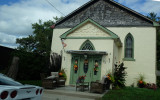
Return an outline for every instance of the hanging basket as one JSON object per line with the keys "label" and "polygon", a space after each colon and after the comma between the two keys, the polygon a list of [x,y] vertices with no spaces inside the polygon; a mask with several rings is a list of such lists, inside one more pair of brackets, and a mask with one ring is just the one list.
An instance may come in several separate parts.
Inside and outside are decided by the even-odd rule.
{"label": "hanging basket", "polygon": [[94,71],[94,75],[97,75],[97,71]]}

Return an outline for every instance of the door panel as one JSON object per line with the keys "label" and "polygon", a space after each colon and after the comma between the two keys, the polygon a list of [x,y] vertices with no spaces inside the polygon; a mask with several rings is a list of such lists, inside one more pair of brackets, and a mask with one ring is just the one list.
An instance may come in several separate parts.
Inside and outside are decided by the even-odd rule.
{"label": "door panel", "polygon": [[[80,57],[73,57],[72,61],[71,74],[71,84],[72,84],[76,83],[79,75],[79,69],[80,61]],[[77,73],[74,68],[74,67],[76,64],[78,68]],[[77,61],[77,65],[76,63]]]}
{"label": "door panel", "polygon": [[101,57],[94,57],[93,59],[93,63],[92,76],[92,81],[100,80],[101,72]]}
{"label": "door panel", "polygon": [[83,76],[81,75],[85,76],[85,75],[83,68],[84,64],[83,61],[84,63],[84,58],[82,57],[81,56],[80,61],[79,72],[79,76]]}
{"label": "door panel", "polygon": [[92,65],[92,61],[91,57],[90,57],[85,58],[87,59],[83,58],[81,64],[82,62],[82,67],[81,65],[83,72],[82,70],[83,75],[86,75],[85,80],[86,82],[90,82],[92,78],[91,72],[92,68],[91,63]]}

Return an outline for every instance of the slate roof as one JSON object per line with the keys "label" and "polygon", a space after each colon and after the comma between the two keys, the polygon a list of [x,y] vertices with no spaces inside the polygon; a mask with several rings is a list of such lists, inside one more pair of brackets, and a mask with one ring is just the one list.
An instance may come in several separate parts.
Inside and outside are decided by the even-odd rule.
{"label": "slate roof", "polygon": [[[127,7],[112,0],[90,0],[90,1],[80,7],[72,12],[62,19],[58,21],[55,25],[56,25],[56,28],[71,28],[82,22],[88,18],[90,18],[96,21],[96,22],[100,22],[99,24],[105,27],[110,26],[154,26],[153,22],[157,24],[158,23],[154,21],[139,13]],[[106,15],[104,18],[104,19],[99,15],[102,14],[107,13],[107,10],[109,13],[109,9],[113,11],[112,9],[115,9],[115,12],[111,14],[106,14]],[[123,15],[122,18],[118,18],[121,16],[116,16],[116,14],[121,14]],[[96,15],[92,15],[95,13],[101,13]],[[96,11],[96,8],[100,10],[98,11]],[[103,19],[104,21],[101,21]],[[103,11],[101,10],[104,9]],[[105,22],[107,23],[102,23]],[[96,4],[97,2],[97,6]],[[109,17],[107,16],[111,16]],[[100,21],[98,21],[99,19]],[[107,19],[108,18],[108,21]]]}

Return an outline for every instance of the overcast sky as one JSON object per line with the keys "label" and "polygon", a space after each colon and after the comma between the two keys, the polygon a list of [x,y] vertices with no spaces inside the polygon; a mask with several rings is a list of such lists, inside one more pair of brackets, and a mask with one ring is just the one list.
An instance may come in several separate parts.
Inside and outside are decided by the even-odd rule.
{"label": "overcast sky", "polygon": [[[42,19],[44,21],[51,20],[54,18],[52,17],[59,16],[57,17],[64,16],[56,10],[45,0],[0,0],[0,45],[2,45],[8,47],[14,48],[18,45],[15,44],[16,38],[20,38],[25,37],[32,34],[32,28],[31,24],[37,22],[38,22],[39,19]],[[148,13],[153,12],[157,13],[158,16],[160,16],[160,2],[159,1],[147,0],[115,0],[115,1],[128,7],[146,16]],[[49,1],[59,10],[65,15],[69,14],[70,13],[74,10],[90,0],[47,0]]]}

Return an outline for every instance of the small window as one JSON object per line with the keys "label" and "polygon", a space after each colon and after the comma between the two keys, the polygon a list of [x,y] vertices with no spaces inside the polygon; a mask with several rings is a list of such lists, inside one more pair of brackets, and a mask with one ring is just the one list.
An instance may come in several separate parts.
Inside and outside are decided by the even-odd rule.
{"label": "small window", "polygon": [[134,59],[134,41],[133,37],[130,33],[126,36],[125,41],[125,52],[124,50],[125,56],[124,54],[125,58],[126,59],[131,59],[129,60]]}
{"label": "small window", "polygon": [[88,40],[84,42],[81,47],[80,50],[95,50],[95,49],[92,43]]}

